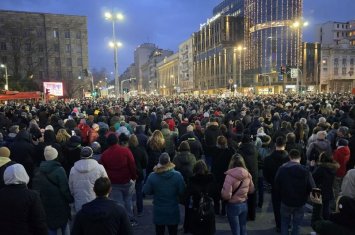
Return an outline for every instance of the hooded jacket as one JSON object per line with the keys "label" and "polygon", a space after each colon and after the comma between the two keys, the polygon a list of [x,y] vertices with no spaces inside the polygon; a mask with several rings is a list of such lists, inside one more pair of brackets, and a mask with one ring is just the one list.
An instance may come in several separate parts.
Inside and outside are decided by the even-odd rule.
{"label": "hooded jacket", "polygon": [[[241,167],[238,167],[230,169],[225,173],[227,175],[226,176],[221,193],[222,198],[230,203],[241,203],[246,201],[247,199],[247,195],[254,192],[255,189],[254,186],[251,174],[245,169]],[[238,187],[240,188],[236,191],[235,191]],[[240,187],[238,186],[241,185]]]}
{"label": "hooded jacket", "polygon": [[103,235],[131,235],[133,234],[129,220],[124,208],[106,197],[99,197],[84,205],[83,206],[76,216],[71,235],[96,235],[98,234]]}
{"label": "hooded jacket", "polygon": [[149,175],[147,180],[143,188],[143,192],[148,195],[153,195],[153,223],[157,225],[174,225],[179,224],[180,218],[179,204],[178,197],[184,193],[185,188],[185,184],[182,175],[178,172],[174,170],[175,165],[170,162],[168,164],[161,166],[157,165],[154,169],[154,172]]}
{"label": "hooded jacket", "polygon": [[320,163],[312,173],[316,186],[321,189],[322,195],[322,199],[325,200],[330,200],[334,199],[333,188],[333,183],[335,178],[336,172],[339,167],[339,164],[334,162],[335,163]]}
{"label": "hooded jacket", "polygon": [[196,162],[196,159],[194,155],[188,151],[180,151],[174,158],[173,162],[175,165],[175,169],[181,173],[183,175],[185,182],[188,182],[188,180],[193,174],[193,168]]}
{"label": "hooded jacket", "polygon": [[340,146],[334,151],[333,158],[334,160],[339,163],[340,166],[337,171],[336,174],[337,177],[344,177],[346,173],[346,168],[348,160],[349,162],[350,156],[350,150],[348,146]]}
{"label": "hooded jacket", "polygon": [[341,195],[343,196],[347,196],[353,198],[355,201],[355,169],[350,169],[352,170],[349,170],[343,179],[342,185],[341,188]]}
{"label": "hooded jacket", "polygon": [[5,186],[3,177],[2,177],[4,174],[4,172],[8,166],[15,164],[16,162],[10,160],[10,158],[4,157],[0,157],[0,177],[1,175],[0,180],[0,189],[4,187]]}
{"label": "hooded jacket", "polygon": [[69,179],[69,186],[71,193],[74,198],[74,206],[76,211],[79,211],[81,209],[82,205],[93,200],[95,198],[95,194],[93,190],[94,184],[96,180],[101,177],[107,177],[107,174],[103,166],[99,164],[96,160],[92,159],[81,159],[75,163],[73,167],[70,172]]}

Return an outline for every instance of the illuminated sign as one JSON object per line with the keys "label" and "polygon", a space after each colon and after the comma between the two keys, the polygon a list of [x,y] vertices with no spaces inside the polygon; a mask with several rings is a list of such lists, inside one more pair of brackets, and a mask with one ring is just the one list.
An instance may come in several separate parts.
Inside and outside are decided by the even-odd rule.
{"label": "illuminated sign", "polygon": [[45,91],[46,93],[46,89],[48,89],[50,95],[57,96],[63,96],[63,83],[61,82],[43,82],[44,93]]}

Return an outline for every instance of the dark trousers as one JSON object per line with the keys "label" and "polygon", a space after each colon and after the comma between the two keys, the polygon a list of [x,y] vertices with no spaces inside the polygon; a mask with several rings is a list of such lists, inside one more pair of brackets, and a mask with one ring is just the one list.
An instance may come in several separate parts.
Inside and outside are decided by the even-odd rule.
{"label": "dark trousers", "polygon": [[281,205],[281,201],[280,196],[276,192],[274,188],[272,188],[271,195],[273,210],[276,226],[277,228],[281,228],[281,217],[280,213]]}
{"label": "dark trousers", "polygon": [[264,198],[264,179],[262,176],[258,178],[258,206],[261,208],[263,206]]}
{"label": "dark trousers", "polygon": [[142,190],[143,186],[143,180],[139,181],[136,181],[135,187],[136,193],[136,201],[137,213],[142,213],[143,211],[143,194]]}
{"label": "dark trousers", "polygon": [[156,225],[156,235],[164,235],[165,233],[165,227],[167,226],[168,228],[169,235],[177,235],[178,227],[178,225],[160,225]]}
{"label": "dark trousers", "polygon": [[331,200],[329,199],[325,200],[322,200],[323,212],[323,217],[325,220],[329,220],[330,214],[331,213],[330,204]]}
{"label": "dark trousers", "polygon": [[254,221],[256,218],[256,213],[257,197],[257,193],[256,190],[253,194],[249,194],[248,197],[247,201],[248,209],[248,220],[250,221]]}

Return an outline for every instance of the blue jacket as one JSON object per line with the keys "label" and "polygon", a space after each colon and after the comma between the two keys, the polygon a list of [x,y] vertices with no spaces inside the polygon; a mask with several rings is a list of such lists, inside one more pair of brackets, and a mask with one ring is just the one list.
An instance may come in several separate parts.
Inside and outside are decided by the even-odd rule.
{"label": "blue jacket", "polygon": [[283,165],[279,168],[276,174],[275,181],[275,185],[274,183],[275,188],[281,197],[281,202],[290,207],[301,207],[306,203],[310,193],[312,189],[315,185],[312,175],[304,166],[300,164],[295,162],[289,161]]}
{"label": "blue jacket", "polygon": [[172,163],[167,163],[169,164],[160,167],[156,166],[153,171],[149,176],[143,188],[144,193],[148,195],[153,195],[153,223],[157,225],[175,225],[179,224],[180,220],[179,201],[179,197],[184,193],[185,187],[184,179],[180,173],[174,170],[175,165]]}

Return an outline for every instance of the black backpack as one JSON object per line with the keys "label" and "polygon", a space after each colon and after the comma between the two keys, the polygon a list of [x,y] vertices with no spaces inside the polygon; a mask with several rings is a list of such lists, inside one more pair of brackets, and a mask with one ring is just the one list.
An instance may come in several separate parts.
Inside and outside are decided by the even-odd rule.
{"label": "black backpack", "polygon": [[198,212],[199,219],[201,222],[206,220],[210,220],[210,218],[215,216],[214,205],[214,200],[207,194],[202,193],[201,196],[199,203]]}

